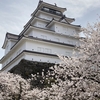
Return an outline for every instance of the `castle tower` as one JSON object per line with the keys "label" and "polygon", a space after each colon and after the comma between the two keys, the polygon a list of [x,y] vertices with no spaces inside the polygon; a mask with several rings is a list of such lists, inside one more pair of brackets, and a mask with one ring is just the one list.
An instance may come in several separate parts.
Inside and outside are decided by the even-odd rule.
{"label": "castle tower", "polygon": [[[6,34],[3,46],[2,47],[4,50],[5,48],[5,54],[0,61],[0,62],[2,65],[2,71],[9,71],[23,59],[31,61],[53,63],[57,63],[60,61],[56,54],[58,54],[66,56],[72,56],[73,49],[77,46],[79,45],[79,37],[80,29],[81,29],[80,25],[73,25],[72,22],[76,20],[75,19],[66,17],[63,13],[66,11],[66,8],[58,7],[56,4],[54,5],[48,3],[42,2],[44,1],[39,1],[38,5],[36,9],[31,15],[32,16],[30,20],[27,22],[22,31],[19,35],[17,35],[9,33]],[[76,52],[78,52],[77,49]]]}

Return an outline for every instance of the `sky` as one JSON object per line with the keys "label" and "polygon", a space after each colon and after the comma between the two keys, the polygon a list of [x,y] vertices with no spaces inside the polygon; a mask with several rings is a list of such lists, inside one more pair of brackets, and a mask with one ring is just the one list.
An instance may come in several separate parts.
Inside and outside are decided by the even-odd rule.
{"label": "sky", "polygon": [[[39,0],[0,0],[0,60],[4,55],[4,50],[2,48],[3,43],[5,38],[5,34],[8,32],[15,34],[19,34],[23,29],[23,27],[28,21],[31,17],[32,11],[33,13],[36,8],[38,4]],[[92,23],[96,22],[99,17],[100,13],[100,0],[42,0],[45,2],[52,4],[56,3],[58,7],[59,6],[65,8],[67,8],[67,11],[64,13],[66,16],[67,17],[75,18],[75,22],[73,24],[81,25],[81,27],[86,27],[87,23],[94,24]],[[1,68],[1,64],[0,66]]]}

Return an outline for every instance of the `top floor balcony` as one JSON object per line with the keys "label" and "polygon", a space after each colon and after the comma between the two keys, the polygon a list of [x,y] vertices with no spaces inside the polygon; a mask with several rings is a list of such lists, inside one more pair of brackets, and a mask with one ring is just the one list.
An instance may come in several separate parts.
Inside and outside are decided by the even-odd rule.
{"label": "top floor balcony", "polygon": [[45,7],[44,6],[41,10],[46,12],[60,16],[64,15],[59,11],[49,8]]}

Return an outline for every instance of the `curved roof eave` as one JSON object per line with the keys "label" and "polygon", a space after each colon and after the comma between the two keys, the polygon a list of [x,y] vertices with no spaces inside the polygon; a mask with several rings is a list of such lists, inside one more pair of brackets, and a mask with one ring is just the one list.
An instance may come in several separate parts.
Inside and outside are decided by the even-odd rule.
{"label": "curved roof eave", "polygon": [[[7,43],[8,40],[18,40],[19,36],[11,33],[7,32],[5,38],[2,48],[5,49],[5,47]],[[12,36],[13,36],[13,37],[12,38]],[[15,38],[14,39],[14,37],[15,37]]]}
{"label": "curved roof eave", "polygon": [[75,25],[63,22],[60,22],[54,19],[53,19],[45,26],[48,27],[53,23],[56,22],[63,24],[64,24],[75,27],[76,28],[81,28],[81,26],[79,25]]}
{"label": "curved roof eave", "polygon": [[60,7],[59,7],[55,5],[50,4],[42,1],[41,0],[36,9],[31,15],[32,16],[41,8],[44,6],[48,7],[53,8],[62,12],[62,13],[66,11],[68,9]]}

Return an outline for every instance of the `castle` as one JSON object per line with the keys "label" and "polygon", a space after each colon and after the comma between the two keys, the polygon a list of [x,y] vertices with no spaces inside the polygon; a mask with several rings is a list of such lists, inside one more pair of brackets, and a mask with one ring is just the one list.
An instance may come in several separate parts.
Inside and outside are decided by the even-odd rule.
{"label": "castle", "polygon": [[[73,25],[72,22],[76,20],[73,18],[69,18],[64,15],[64,13],[66,10],[66,8],[58,7],[56,4],[54,5],[44,2],[40,0],[37,7],[33,13],[30,15],[32,16],[30,20],[27,22],[22,31],[19,35],[17,35],[10,33],[6,33],[5,39],[2,48],[5,49],[5,54],[0,61],[0,62],[2,65],[2,71],[6,71],[6,72],[10,70],[16,65],[23,59],[31,61],[42,62],[53,63],[57,63],[60,61],[56,54],[58,54],[66,56],[71,56],[74,48],[79,45],[79,33],[81,32],[81,28],[80,25]],[[77,52],[79,51],[75,50],[77,54]]]}

